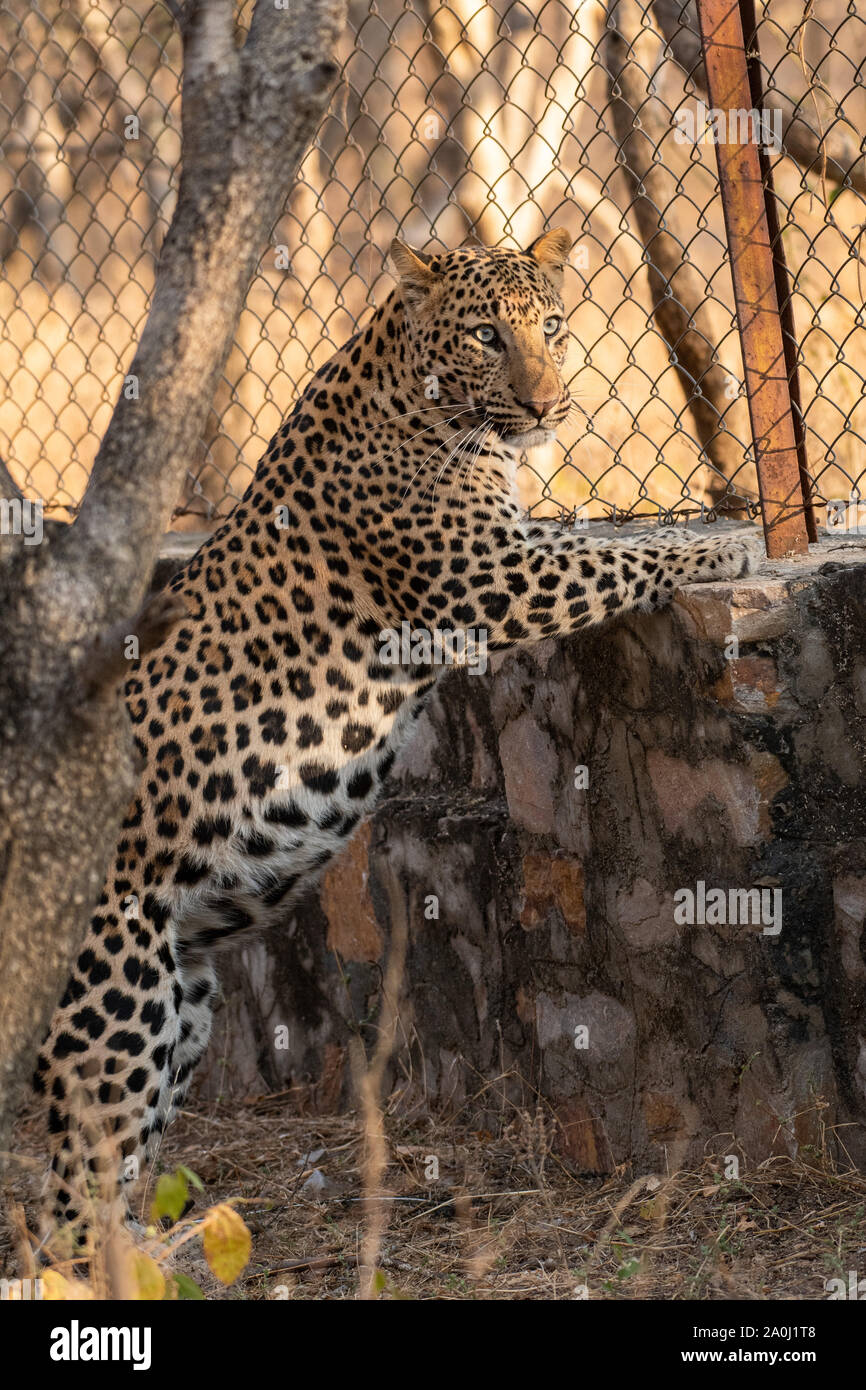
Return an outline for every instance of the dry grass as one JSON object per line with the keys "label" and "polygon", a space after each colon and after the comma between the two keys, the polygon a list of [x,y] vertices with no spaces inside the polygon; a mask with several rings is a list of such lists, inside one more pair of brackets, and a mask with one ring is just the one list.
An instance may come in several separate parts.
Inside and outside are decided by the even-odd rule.
{"label": "dry grass", "polygon": [[[580,1174],[555,1149],[556,1137],[543,1115],[523,1113],[497,1135],[475,1131],[427,1115],[387,1119],[386,1220],[378,1263],[380,1298],[553,1300],[580,1297],[582,1285],[591,1299],[689,1300],[698,1299],[826,1299],[825,1281],[862,1268],[866,1237],[866,1175],[835,1169],[825,1156],[814,1164],[779,1157],[742,1170],[739,1182],[722,1181],[722,1160],[710,1157],[698,1168],[638,1177],[628,1167],[609,1177]],[[191,1243],[178,1256],[177,1268],[199,1281],[209,1299],[356,1299],[365,1229],[363,1124],[358,1115],[300,1117],[291,1113],[287,1096],[266,1096],[247,1102],[183,1113],[164,1142],[159,1166],[169,1170],[184,1163],[206,1184],[199,1207],[234,1198],[253,1235],[252,1259],[238,1282],[226,1290],[218,1285]],[[13,1193],[18,1200],[32,1200],[32,1186],[22,1168]],[[36,1127],[31,1121],[21,1132],[21,1153],[34,1150]],[[438,1158],[439,1179],[428,1181],[429,1156]],[[13,1273],[7,1236],[5,1274]]]}

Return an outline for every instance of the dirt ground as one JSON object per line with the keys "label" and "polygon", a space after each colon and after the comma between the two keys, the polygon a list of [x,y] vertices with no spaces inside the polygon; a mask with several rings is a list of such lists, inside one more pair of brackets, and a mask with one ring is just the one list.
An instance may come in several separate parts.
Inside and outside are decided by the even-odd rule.
{"label": "dirt ground", "polygon": [[[827,1300],[827,1280],[847,1278],[866,1264],[866,1177],[819,1154],[812,1163],[777,1156],[753,1168],[742,1162],[738,1181],[724,1178],[725,1158],[709,1156],[699,1168],[639,1176],[626,1169],[606,1177],[579,1174],[555,1152],[555,1136],[541,1113],[520,1115],[497,1135],[426,1117],[387,1116],[386,1225],[378,1262],[381,1299]],[[285,1095],[186,1110],[167,1133],[155,1172],[187,1166],[203,1183],[185,1227],[216,1202],[232,1201],[252,1233],[252,1254],[241,1276],[226,1289],[208,1270],[197,1237],[172,1256],[172,1266],[197,1282],[208,1299],[343,1300],[359,1295],[359,1258],[369,1204],[363,1195],[363,1132],[356,1114],[299,1117],[291,1113]],[[23,1205],[33,1228],[36,1182],[42,1170],[34,1121],[25,1121],[20,1133],[12,1198]],[[8,1228],[0,1238],[1,1274],[20,1274]]]}

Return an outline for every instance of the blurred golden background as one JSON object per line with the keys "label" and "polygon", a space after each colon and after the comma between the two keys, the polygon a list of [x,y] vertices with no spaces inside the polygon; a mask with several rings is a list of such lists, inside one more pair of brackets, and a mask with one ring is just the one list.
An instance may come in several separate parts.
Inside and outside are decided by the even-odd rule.
{"label": "blurred golden background", "polygon": [[[620,168],[604,42],[611,6],[555,0],[448,0],[355,0],[344,40],[342,80],[251,288],[199,453],[192,458],[175,525],[199,530],[230,509],[247,484],[265,445],[310,375],[394,284],[383,259],[396,231],[418,246],[457,246],[473,233],[489,244],[526,245],[549,224],[565,224],[577,243],[565,290],[574,340],[568,365],[583,411],[556,445],[527,457],[520,476],[525,501],[543,513],[695,507],[720,497],[695,432],[686,386],[653,319],[644,240],[632,214],[634,182]],[[168,10],[147,0],[47,3],[0,3],[0,112],[5,159],[0,175],[0,380],[0,451],[18,483],[62,518],[74,514],[147,313],[159,250],[173,212],[180,153],[180,40]],[[810,468],[821,497],[845,497],[861,475],[866,419],[862,172],[848,189],[817,161],[808,167],[777,151],[772,157],[794,302]],[[757,497],[744,400],[737,395],[742,374],[713,146],[678,141],[672,112],[696,105],[696,88],[666,50],[653,20],[630,49],[647,99],[667,130],[654,155],[667,189],[658,217],[706,282],[700,326],[729,382],[724,420],[736,457],[726,487],[733,497]],[[866,49],[864,5],[817,0],[805,24],[802,4],[773,0],[760,9],[759,37],[768,85],[788,95],[816,134],[866,131],[866,103],[857,65]]]}

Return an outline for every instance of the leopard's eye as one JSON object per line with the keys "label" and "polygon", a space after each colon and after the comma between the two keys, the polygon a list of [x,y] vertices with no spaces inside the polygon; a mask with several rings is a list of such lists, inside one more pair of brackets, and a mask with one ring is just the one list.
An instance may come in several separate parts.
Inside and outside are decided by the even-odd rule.
{"label": "leopard's eye", "polygon": [[499,341],[498,335],[494,327],[489,324],[481,324],[470,330],[471,334],[476,340],[485,345],[490,346],[498,345]]}
{"label": "leopard's eye", "polygon": [[562,317],[554,315],[546,318],[543,324],[543,332],[546,337],[552,337],[558,332],[562,324]]}

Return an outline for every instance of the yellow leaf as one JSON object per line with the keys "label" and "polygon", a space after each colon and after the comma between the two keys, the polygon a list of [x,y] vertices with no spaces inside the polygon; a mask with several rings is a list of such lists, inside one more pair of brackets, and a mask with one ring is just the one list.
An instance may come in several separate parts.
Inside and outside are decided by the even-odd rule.
{"label": "yellow leaf", "polygon": [[55,1270],[47,1269],[42,1276],[43,1300],[48,1301],[65,1301],[68,1296],[69,1282]]}
{"label": "yellow leaf", "polygon": [[227,1204],[218,1204],[207,1212],[203,1232],[203,1247],[206,1260],[211,1270],[222,1283],[228,1285],[236,1279],[249,1261],[251,1250],[251,1234],[240,1216]]}
{"label": "yellow leaf", "polygon": [[84,1281],[67,1279],[56,1270],[48,1269],[42,1275],[42,1295],[44,1301],[74,1301],[93,1300],[94,1296],[92,1289]]}
{"label": "yellow leaf", "polygon": [[131,1253],[130,1272],[137,1291],[137,1299],[145,1301],[161,1301],[165,1293],[165,1277],[154,1259],[143,1252],[135,1250]]}

